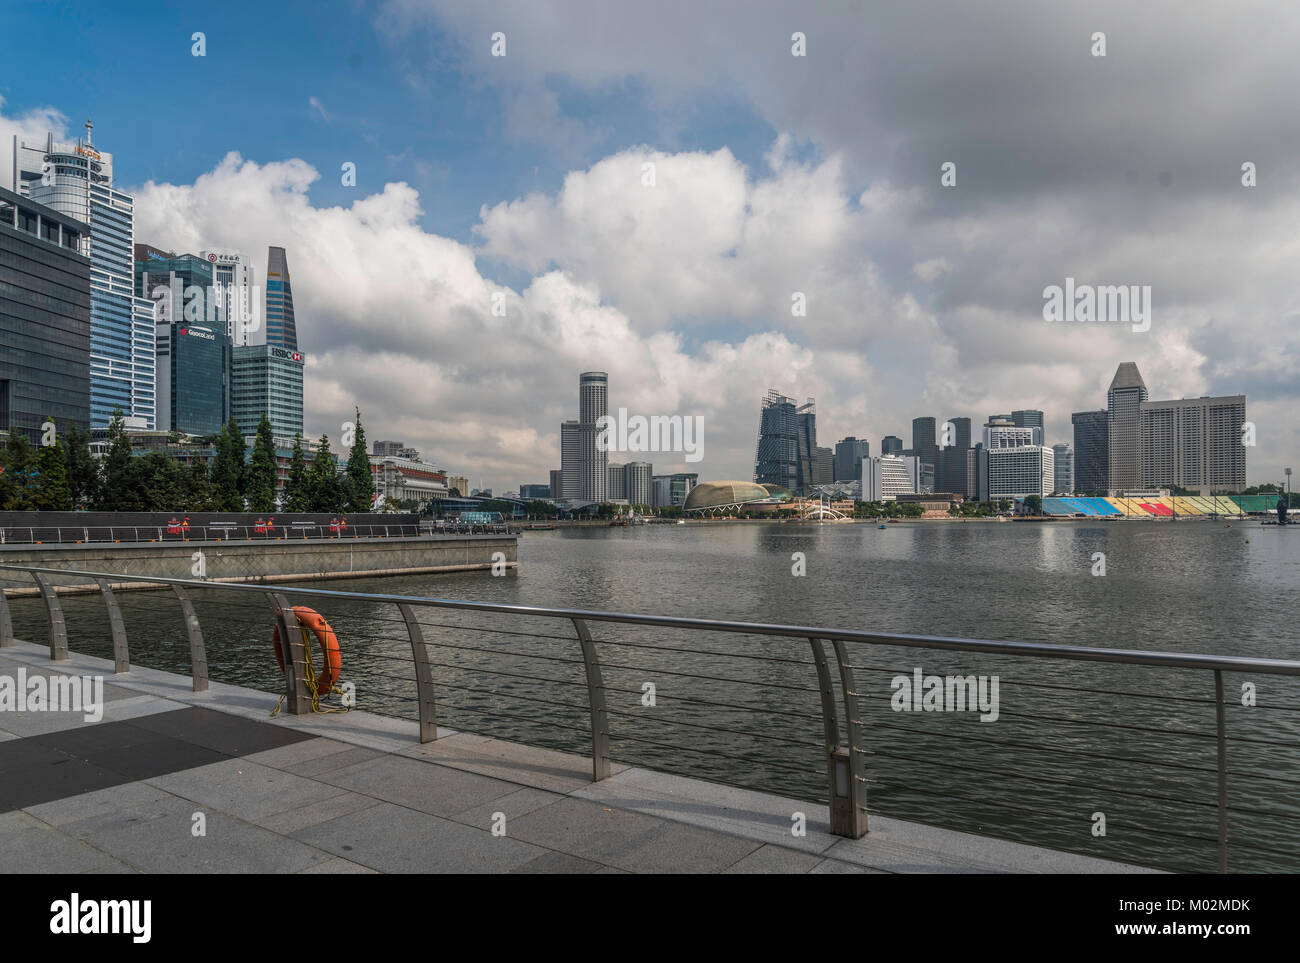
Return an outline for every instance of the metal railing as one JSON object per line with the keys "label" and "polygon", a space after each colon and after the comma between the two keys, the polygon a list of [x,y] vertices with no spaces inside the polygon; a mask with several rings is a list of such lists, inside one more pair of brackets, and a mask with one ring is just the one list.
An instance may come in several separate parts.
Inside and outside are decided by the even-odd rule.
{"label": "metal railing", "polygon": [[[1215,777],[1213,799],[1173,799],[1144,787],[1126,793],[1140,800],[1167,800],[1215,811],[1215,836],[1165,835],[1217,844],[1217,869],[1226,871],[1229,842],[1229,743],[1236,741],[1246,750],[1300,748],[1300,742],[1228,736],[1225,715],[1224,673],[1246,673],[1251,677],[1300,677],[1300,661],[869,632],[816,627],[632,614],[295,587],[274,587],[0,564],[0,569],[29,576],[39,588],[49,632],[50,659],[68,659],[68,625],[53,578],[86,580],[97,584],[109,617],[115,672],[129,672],[131,651],[113,586],[142,582],[170,587],[185,619],[193,690],[204,691],[208,685],[208,653],[191,592],[213,592],[249,608],[237,593],[259,595],[268,602],[281,638],[290,640],[284,680],[289,713],[311,712],[306,669],[310,656],[294,626],[293,600],[314,600],[340,607],[349,602],[365,602],[366,612],[354,624],[394,623],[409,641],[410,657],[382,656],[407,665],[404,676],[375,675],[414,686],[420,742],[436,740],[439,704],[492,717],[529,721],[527,716],[453,703],[435,690],[462,691],[457,675],[505,677],[510,703],[579,710],[584,718],[575,726],[591,753],[594,780],[610,775],[612,735],[678,752],[721,755],[716,740],[723,734],[783,743],[783,752],[761,764],[824,776],[831,833],[856,839],[867,833],[867,756],[913,768],[933,763],[958,772],[971,770],[959,752],[940,761],[890,753],[884,739],[891,731],[916,732],[884,714],[878,723],[866,720],[855,673],[895,671],[858,658],[880,645],[892,652],[925,650],[1073,665],[1072,674],[1089,664],[1204,674],[1203,696],[1180,696],[1159,688],[1136,692],[1045,682],[1041,673],[1022,685],[1058,696],[1054,690],[1132,696],[1194,713],[1202,706],[1213,706],[1214,722],[1205,732],[1171,725],[1175,712],[1151,726],[1128,724],[1115,716],[1094,720],[1019,712],[1033,726],[1044,720],[1099,731],[1133,733],[1141,746],[1148,734],[1179,735],[1213,751],[1214,767],[1194,765],[1195,755],[1109,756],[1074,740],[1056,747],[1003,741],[1017,761],[1026,750],[1062,753],[1071,765],[1088,758],[1135,765],[1143,772],[1171,768],[1184,788],[1193,772]],[[641,696],[645,690],[608,683],[608,672],[651,670],[622,660],[627,650],[681,653],[677,659],[752,660],[786,675],[765,675],[762,681],[656,667],[657,678],[684,677],[709,682],[706,698],[682,695],[676,701],[698,707],[691,720],[671,723],[690,728],[699,738],[688,745],[662,743],[637,733],[618,733],[613,720],[629,716],[623,703],[611,704],[611,694]],[[761,647],[715,649],[647,644],[644,630],[742,635],[807,645],[812,660],[791,658]],[[553,678],[505,661],[479,667],[437,661],[434,649],[547,661],[582,669],[580,679]],[[433,611],[507,617],[512,628],[486,630],[465,624],[422,622],[416,613]],[[533,652],[467,646],[461,638],[470,630],[530,639],[538,646]],[[521,681],[582,688],[586,694],[582,707],[522,693]],[[14,644],[14,631],[8,603],[0,590],[0,646]],[[731,683],[762,687],[762,705],[732,701]],[[818,754],[825,770],[789,765],[794,745]],[[634,640],[597,639],[591,630],[599,625],[639,630]],[[517,631],[530,618],[566,626],[558,633]],[[1284,786],[1300,786],[1299,781],[1257,767],[1246,781],[1276,779]],[[1283,820],[1300,818],[1297,814],[1242,806],[1240,811]],[[759,722],[731,724],[743,711],[760,714]],[[379,606],[395,606],[399,619],[374,614]],[[348,632],[350,641],[395,638]],[[1266,707],[1296,713],[1300,704],[1272,704]],[[953,739],[991,743],[981,735],[954,735]],[[805,695],[810,709],[815,698],[818,712],[797,712]],[[452,633],[428,637],[429,629],[450,629]],[[1246,849],[1262,850],[1250,840],[1237,839]]]}
{"label": "metal railing", "polygon": [[437,526],[401,524],[386,525],[368,524],[331,526],[327,524],[295,524],[289,526],[253,525],[191,526],[187,525],[137,526],[92,526],[76,527],[60,526],[10,527],[0,528],[0,544],[64,544],[211,541],[282,541],[392,538],[434,535],[511,534],[507,525],[458,525]]}

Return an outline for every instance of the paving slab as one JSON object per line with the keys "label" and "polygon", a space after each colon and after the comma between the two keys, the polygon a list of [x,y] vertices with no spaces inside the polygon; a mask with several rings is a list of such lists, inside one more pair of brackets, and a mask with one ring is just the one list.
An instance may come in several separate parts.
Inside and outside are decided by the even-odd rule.
{"label": "paving slab", "polygon": [[569,797],[514,820],[508,829],[512,837],[631,872],[681,873],[694,872],[720,872],[758,848],[758,843],[726,834],[638,813],[618,810],[581,799]]}
{"label": "paving slab", "polygon": [[361,793],[422,812],[450,817],[469,808],[513,794],[520,786],[505,781],[429,763],[399,755],[389,755],[319,774],[315,778],[320,782]]}
{"label": "paving slab", "polygon": [[293,834],[294,839],[381,872],[392,873],[484,873],[507,872],[544,854],[546,849],[506,836],[499,836],[424,812],[388,803],[382,804],[301,830]]}

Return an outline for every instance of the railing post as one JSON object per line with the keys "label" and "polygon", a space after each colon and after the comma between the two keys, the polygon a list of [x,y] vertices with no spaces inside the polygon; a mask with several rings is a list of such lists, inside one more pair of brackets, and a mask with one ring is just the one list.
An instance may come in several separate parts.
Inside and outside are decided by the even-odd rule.
{"label": "railing post", "polygon": [[586,674],[592,738],[593,781],[602,781],[610,776],[608,720],[605,692],[602,673],[595,645],[584,620],[573,618],[573,622],[579,639]]}
{"label": "railing post", "polygon": [[177,584],[172,587],[180,603],[185,620],[190,647],[192,672],[192,691],[200,692],[208,690],[208,674],[204,641],[199,621],[191,601],[183,588]]}
{"label": "railing post", "polygon": [[62,661],[68,659],[68,651],[66,625],[57,594],[44,574],[33,573],[46,607],[50,631],[50,661]]}
{"label": "railing post", "polygon": [[421,626],[411,606],[406,603],[399,603],[398,607],[406,624],[411,645],[415,669],[417,687],[420,743],[431,742],[437,740],[436,710],[432,668],[430,664]]}
{"label": "railing post", "polygon": [[860,722],[855,681],[851,664],[847,656],[844,643],[840,641],[833,641],[835,655],[838,662],[845,718],[848,770],[843,775],[847,778],[848,797],[845,805],[849,811],[846,817],[851,838],[860,838],[869,831],[866,803],[866,781],[864,753],[859,744]]}
{"label": "railing post", "polygon": [[1218,872],[1227,873],[1227,808],[1226,785],[1227,762],[1222,670],[1216,669],[1214,672],[1215,682],[1216,724],[1217,736],[1217,785],[1218,807]]}
{"label": "railing post", "polygon": [[0,586],[0,647],[6,647],[14,645],[13,629],[7,599],[4,588]]}
{"label": "railing post", "polygon": [[833,683],[822,640],[816,637],[809,637],[818,678],[818,687],[822,705],[824,736],[827,764],[830,833],[850,838],[859,838],[867,832],[865,801],[859,802],[865,779],[853,729],[857,721],[854,703],[852,673],[840,643],[834,642],[844,696],[846,722],[848,727],[847,746],[841,743]]}
{"label": "railing post", "polygon": [[286,712],[295,715],[307,715],[311,710],[311,697],[307,686],[305,669],[307,654],[304,648],[301,627],[287,597],[277,593],[267,593],[274,603],[285,664],[286,686]]}
{"label": "railing post", "polygon": [[128,643],[121,611],[107,579],[102,577],[96,579],[108,612],[112,634],[115,668],[115,675],[130,672]]}

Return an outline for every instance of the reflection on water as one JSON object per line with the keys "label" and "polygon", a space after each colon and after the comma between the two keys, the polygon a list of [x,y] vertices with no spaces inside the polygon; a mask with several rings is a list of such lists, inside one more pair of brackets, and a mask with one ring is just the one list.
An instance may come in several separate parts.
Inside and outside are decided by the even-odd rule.
{"label": "reflection on water", "polygon": [[[978,638],[1300,659],[1289,612],[1300,578],[1300,533],[1238,523],[1075,523],[1051,524],[750,525],[660,526],[528,533],[520,540],[520,570],[500,579],[481,573],[334,582],[331,589]],[[1169,869],[1214,869],[1217,829],[1213,681],[1211,672],[998,657],[875,645],[852,648],[871,811]],[[798,639],[660,630],[593,622],[609,697],[611,741],[616,759],[814,800],[826,795],[820,709],[809,645]],[[435,670],[440,725],[589,753],[585,676],[570,621],[419,609]],[[1231,870],[1300,869],[1300,698],[1300,685],[1281,677],[1226,674]],[[343,641],[345,678],[356,683],[360,708],[415,718],[410,646],[399,612],[390,603],[317,601]],[[212,678],[274,691],[282,685],[270,645],[270,609],[260,598],[195,592]],[[974,713],[893,712],[891,679],[920,667],[926,675],[999,676],[999,719],[982,724]],[[186,672],[189,650],[177,603],[168,592],[121,594],[133,662]],[[107,656],[111,651],[101,603],[94,597],[64,598],[72,648]],[[23,599],[12,604],[19,637],[46,638],[40,602]],[[1258,706],[1240,705],[1246,682],[1258,688]],[[791,575],[794,552],[806,555],[807,576]],[[1106,554],[1106,576],[1091,575],[1096,552]],[[1096,812],[1105,814],[1106,836],[1093,836]],[[655,706],[642,704],[647,681],[655,686]]]}

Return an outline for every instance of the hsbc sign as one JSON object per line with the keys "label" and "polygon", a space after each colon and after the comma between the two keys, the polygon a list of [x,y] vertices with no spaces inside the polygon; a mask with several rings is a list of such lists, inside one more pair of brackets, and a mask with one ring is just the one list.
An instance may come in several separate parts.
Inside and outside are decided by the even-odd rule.
{"label": "hsbc sign", "polygon": [[302,353],[298,352],[276,347],[271,347],[270,352],[272,357],[283,360],[289,360],[299,363],[303,363],[303,358]]}

